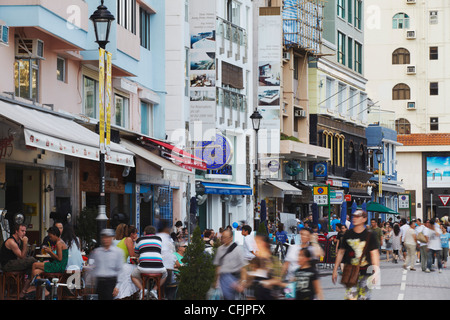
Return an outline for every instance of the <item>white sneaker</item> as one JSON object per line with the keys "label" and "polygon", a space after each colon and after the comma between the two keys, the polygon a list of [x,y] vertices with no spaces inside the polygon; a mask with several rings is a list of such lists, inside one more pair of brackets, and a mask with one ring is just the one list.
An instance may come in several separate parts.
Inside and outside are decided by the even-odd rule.
{"label": "white sneaker", "polygon": [[141,289],[139,293],[139,297],[141,300],[145,299],[146,295],[147,296],[148,291],[149,290],[145,289],[144,298],[142,298],[142,291]]}
{"label": "white sneaker", "polygon": [[439,269],[439,273],[442,273],[442,269]]}
{"label": "white sneaker", "polygon": [[426,273],[430,273],[430,269],[428,267],[425,271]]}
{"label": "white sneaker", "polygon": [[150,292],[150,294],[151,298],[158,299],[157,289],[156,291],[156,289],[152,289]]}

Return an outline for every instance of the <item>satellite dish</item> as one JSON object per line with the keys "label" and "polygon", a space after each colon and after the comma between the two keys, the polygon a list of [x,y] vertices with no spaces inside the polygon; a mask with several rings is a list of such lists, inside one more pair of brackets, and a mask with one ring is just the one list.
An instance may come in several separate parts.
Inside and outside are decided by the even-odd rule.
{"label": "satellite dish", "polygon": [[231,200],[230,196],[222,195],[221,196],[221,202],[229,202]]}
{"label": "satellite dish", "polygon": [[197,204],[200,205],[201,205],[207,200],[208,196],[207,194],[202,194],[204,195],[197,195]]}

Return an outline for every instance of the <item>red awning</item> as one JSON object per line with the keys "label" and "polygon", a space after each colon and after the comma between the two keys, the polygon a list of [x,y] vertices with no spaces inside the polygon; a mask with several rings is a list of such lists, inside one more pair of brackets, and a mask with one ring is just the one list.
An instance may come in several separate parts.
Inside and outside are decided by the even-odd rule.
{"label": "red awning", "polygon": [[185,151],[167,143],[153,139],[145,137],[141,137],[142,141],[150,142],[159,146],[163,148],[163,153],[165,150],[165,155],[169,156],[171,159],[175,160],[175,164],[176,164],[186,169],[191,170],[189,169],[207,170],[205,161]]}

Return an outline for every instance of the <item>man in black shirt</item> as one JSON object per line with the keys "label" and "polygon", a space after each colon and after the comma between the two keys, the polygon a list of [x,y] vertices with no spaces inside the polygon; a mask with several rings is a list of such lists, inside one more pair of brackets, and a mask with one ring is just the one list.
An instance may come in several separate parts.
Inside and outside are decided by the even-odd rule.
{"label": "man in black shirt", "polygon": [[[367,212],[361,210],[357,210],[353,213],[352,220],[354,227],[346,232],[343,236],[340,242],[338,253],[333,271],[332,280],[336,284],[338,273],[338,267],[340,263],[356,265],[360,264],[360,272],[358,282],[355,286],[347,288],[345,298],[349,300],[366,300],[370,298],[370,289],[373,284],[367,282],[371,280],[377,281],[379,273],[379,257],[378,242],[375,234],[366,229],[367,217]],[[372,265],[375,273],[374,276],[368,273],[368,268]],[[366,253],[363,257],[362,255],[367,244]]]}

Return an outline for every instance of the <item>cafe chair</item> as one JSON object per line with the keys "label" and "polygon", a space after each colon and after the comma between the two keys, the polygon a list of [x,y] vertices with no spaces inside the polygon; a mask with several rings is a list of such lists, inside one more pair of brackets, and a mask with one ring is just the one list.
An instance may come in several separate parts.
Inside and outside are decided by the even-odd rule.
{"label": "cafe chair", "polygon": [[[15,296],[18,301],[20,298],[21,289],[24,281],[25,276],[25,272],[23,271],[8,271],[10,272],[3,271],[2,278],[2,290],[1,295],[2,299],[6,298],[6,299],[14,297],[12,288],[16,287],[15,288]],[[5,288],[6,290],[6,297],[5,294]]]}
{"label": "cafe chair", "polygon": [[[162,275],[161,273],[155,274],[151,274],[143,273],[145,274],[141,274],[143,291],[142,289],[142,298],[144,301],[145,297],[145,290],[148,284],[149,280],[152,280],[156,282],[157,289],[158,295],[158,300],[161,300],[163,297],[163,292],[161,289],[161,283]],[[149,288],[150,291],[153,288]]]}
{"label": "cafe chair", "polygon": [[[58,279],[58,283],[60,283],[64,282],[64,279],[66,275],[66,273],[47,273],[43,272],[45,273],[40,274],[41,279],[48,279],[51,283],[53,278],[57,278]],[[62,287],[58,287],[57,294],[57,298],[58,300],[62,300]],[[41,292],[38,293],[41,289],[39,286],[36,291],[36,298],[40,297],[41,296]]]}

